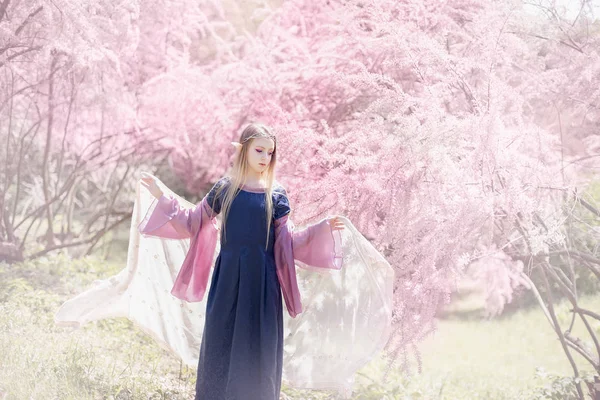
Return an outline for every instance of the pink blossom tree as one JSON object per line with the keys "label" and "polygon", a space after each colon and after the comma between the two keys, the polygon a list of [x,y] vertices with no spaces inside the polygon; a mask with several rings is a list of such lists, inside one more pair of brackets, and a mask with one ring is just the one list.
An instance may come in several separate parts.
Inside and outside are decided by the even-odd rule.
{"label": "pink blossom tree", "polygon": [[[254,37],[247,37],[233,54],[196,69],[172,69],[141,88],[149,108],[142,110],[154,127],[178,127],[170,145],[181,148],[172,161],[181,174],[196,165],[200,175],[210,165],[223,169],[227,161],[227,147],[244,121],[259,119],[271,124],[279,134],[281,156],[280,175],[288,185],[298,224],[327,214],[340,213],[349,217],[380,249],[396,269],[394,335],[387,348],[392,359],[404,354],[435,328],[435,314],[440,305],[447,301],[467,263],[487,255],[476,251],[475,242],[504,249],[516,234],[515,225],[533,226],[540,215],[549,223],[558,222],[555,212],[562,199],[555,193],[568,193],[581,171],[564,167],[561,137],[538,119],[536,105],[546,81],[539,79],[539,57],[532,53],[528,35],[521,34],[526,25],[519,2],[483,3],[470,1],[437,2],[347,1],[313,2],[309,0],[285,2],[265,19]],[[158,95],[182,101],[184,105],[160,120]],[[544,246],[554,233],[531,229],[527,234],[529,241]],[[198,188],[198,181],[187,178],[191,188]]]}
{"label": "pink blossom tree", "polygon": [[121,62],[133,49],[131,21],[137,10],[128,2],[60,2],[3,0],[0,5],[0,137],[5,146],[1,157],[0,224],[1,258],[11,260],[37,257],[54,250],[78,247],[89,253],[107,231],[129,218],[129,201],[123,201],[124,183],[131,173],[130,165],[137,143],[132,132],[133,104],[122,90],[123,78]]}
{"label": "pink blossom tree", "polygon": [[[159,124],[143,120],[149,97],[143,95],[162,74],[174,68],[188,70],[194,75],[193,63],[199,63],[214,53],[219,57],[233,54],[240,36],[252,31],[261,20],[260,13],[239,28],[231,21],[242,21],[247,8],[256,6],[252,1],[238,7],[211,1],[123,2],[38,1],[26,3],[13,0],[0,1],[0,56],[1,84],[0,111],[3,123],[0,127],[0,134],[6,149],[1,158],[3,179],[0,200],[0,258],[10,260],[37,257],[54,250],[72,248],[89,253],[103,236],[129,216],[131,189],[125,182],[137,172],[140,161],[155,163],[174,149],[165,139],[172,131],[161,131]],[[171,98],[166,108],[173,110],[178,102]],[[75,226],[82,217],[87,220],[80,226]],[[174,158],[176,166],[179,159],[175,153]],[[203,183],[215,178],[212,174]]]}
{"label": "pink blossom tree", "polygon": [[[107,228],[115,221],[115,193],[126,193],[124,181],[134,172],[140,155],[157,165],[156,153],[169,154],[170,165],[191,193],[198,193],[222,174],[234,149],[229,145],[245,122],[261,119],[277,131],[280,154],[279,175],[289,192],[297,225],[330,214],[345,214],[378,248],[396,269],[394,334],[386,349],[391,361],[402,357],[406,365],[410,351],[434,328],[436,311],[447,302],[467,264],[491,258],[504,295],[494,297],[498,312],[519,282],[527,280],[517,260],[544,252],[562,241],[555,228],[563,221],[557,211],[574,187],[587,180],[585,168],[593,168],[597,149],[599,67],[597,37],[582,34],[587,19],[581,14],[570,28],[565,20],[553,23],[524,15],[521,1],[481,2],[472,0],[426,1],[293,0],[285,2],[227,3],[186,1],[101,3],[38,3],[42,11],[5,0],[0,8],[3,54],[2,119],[26,124],[19,137],[11,124],[1,126],[8,152],[23,152],[38,126],[46,131],[46,141],[33,148],[46,154],[36,170],[41,177],[39,194],[20,195],[17,167],[6,155],[6,183],[1,208],[8,238],[17,229],[14,209],[24,212],[19,198],[40,198],[39,211],[52,226],[53,203],[62,198],[73,209],[78,191],[49,176],[68,167],[72,182],[103,189],[106,208],[99,217]],[[99,240],[95,231],[89,243]],[[93,221],[82,232],[91,232]]]}

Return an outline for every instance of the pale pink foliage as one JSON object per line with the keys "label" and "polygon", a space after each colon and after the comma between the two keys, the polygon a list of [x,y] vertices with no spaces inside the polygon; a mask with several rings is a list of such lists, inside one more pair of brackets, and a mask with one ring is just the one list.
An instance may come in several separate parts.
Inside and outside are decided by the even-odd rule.
{"label": "pale pink foliage", "polygon": [[[396,270],[394,323],[396,336],[388,348],[396,351],[416,342],[433,329],[438,306],[447,301],[468,260],[460,259],[482,235],[499,242],[508,241],[518,214],[526,222],[543,206],[551,213],[557,201],[551,188],[565,189],[576,176],[574,169],[561,170],[560,140],[553,130],[530,114],[546,80],[538,80],[539,64],[527,38],[513,32],[528,26],[519,12],[520,2],[434,1],[323,1],[298,0],[285,2],[269,14],[253,36],[240,37],[213,58],[206,66],[172,68],[141,89],[151,107],[144,113],[156,128],[172,133],[170,145],[177,149],[172,164],[194,191],[200,182],[187,171],[194,170],[198,177],[213,179],[228,163],[228,145],[244,122],[259,119],[273,126],[279,135],[279,175],[288,187],[297,224],[328,214],[345,214],[378,246]],[[507,299],[509,286],[500,285],[500,295]],[[170,101],[177,101],[176,109],[169,110]],[[577,61],[580,69],[586,71],[582,60]],[[567,74],[559,82],[568,83]],[[167,93],[165,104],[159,101]]]}
{"label": "pale pink foliage", "polygon": [[[448,301],[477,241],[486,246],[510,242],[517,216],[526,224],[539,209],[552,216],[558,199],[552,189],[566,189],[578,176],[579,169],[563,168],[566,156],[559,151],[566,139],[583,135],[584,149],[572,154],[588,156],[586,146],[594,142],[589,133],[598,121],[598,53],[595,49],[574,55],[558,42],[541,46],[530,37],[548,24],[538,26],[520,12],[520,1],[482,2],[473,0],[433,1],[395,1],[289,0],[274,8],[274,3],[256,2],[248,19],[240,6],[226,7],[215,1],[182,1],[117,3],[121,16],[101,12],[100,26],[118,25],[114,35],[103,36],[85,24],[86,34],[67,36],[65,48],[89,47],[86,60],[96,60],[86,77],[102,78],[102,89],[84,89],[83,104],[100,104],[107,114],[79,109],[77,124],[87,132],[100,125],[139,132],[130,139],[142,142],[138,149],[168,149],[172,166],[190,191],[200,191],[222,174],[234,150],[230,145],[245,122],[258,119],[274,127],[279,137],[279,178],[287,185],[297,225],[328,214],[344,214],[382,251],[396,270],[394,324],[396,333],[388,348],[393,353],[410,349],[435,327],[435,315],[440,305]],[[488,281],[496,274],[500,279],[498,305],[509,299],[517,267],[493,260]],[[561,133],[548,117],[552,98],[578,125]]]}
{"label": "pale pink foliage", "polygon": [[[123,92],[123,60],[127,59],[135,48],[133,20],[137,12],[137,5],[129,1],[54,1],[37,0],[28,2],[7,1],[8,9],[0,23],[0,45],[4,58],[0,58],[0,63],[4,71],[0,78],[3,91],[3,105],[11,104],[12,117],[24,122],[29,121],[33,124],[40,118],[40,131],[46,131],[52,113],[52,152],[65,152],[87,158],[93,157],[91,149],[98,151],[96,144],[99,138],[105,137],[104,147],[99,151],[111,153],[134,147],[127,137],[121,134],[134,118],[133,105],[128,94]],[[37,135],[37,139],[42,146],[46,139],[45,135]],[[52,79],[52,96],[48,91]],[[0,107],[2,111],[7,112],[7,107]]]}
{"label": "pale pink foliage", "polygon": [[521,286],[526,288],[530,287],[528,282],[523,276],[524,272],[524,263],[520,260],[514,260],[503,251],[498,249],[493,245],[488,248],[479,249],[483,254],[473,262],[470,266],[473,272],[473,278],[479,281],[480,286],[486,293],[485,305],[486,315],[492,317],[500,315],[507,304],[512,302],[515,290]]}

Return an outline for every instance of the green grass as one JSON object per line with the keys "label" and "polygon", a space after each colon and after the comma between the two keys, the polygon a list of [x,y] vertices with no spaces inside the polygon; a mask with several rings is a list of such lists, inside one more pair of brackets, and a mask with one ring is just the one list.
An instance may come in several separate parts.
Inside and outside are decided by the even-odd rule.
{"label": "green grass", "polygon": [[[464,319],[450,319],[439,321],[438,330],[421,344],[422,374],[414,374],[409,378],[403,377],[405,392],[413,396],[398,398],[418,398],[417,393],[422,393],[424,398],[447,399],[531,399],[543,387],[549,385],[551,376],[571,376],[573,372],[557,337],[539,308],[516,311],[508,317],[490,320]],[[561,325],[565,330],[570,322],[567,303],[560,303],[555,308]],[[600,310],[600,295],[581,298],[581,305],[592,310]],[[577,354],[573,354],[582,374],[594,372],[591,366]],[[591,343],[582,322],[573,327],[573,334]],[[382,379],[381,364],[374,368],[367,373],[375,380]],[[600,337],[600,322],[590,321],[596,333]],[[471,304],[464,304],[468,310],[475,309]]]}
{"label": "green grass", "polygon": [[[536,378],[536,370],[539,366],[549,373],[560,375],[569,375],[573,372],[556,335],[539,308],[519,311],[507,318],[487,321],[442,321],[438,332],[424,342],[422,346],[423,356],[423,369],[426,373],[427,379],[436,382],[445,382],[443,393],[445,398],[452,399],[467,395],[472,398],[518,399],[523,392],[532,390],[544,382]],[[594,310],[600,309],[600,296],[583,298],[582,303]],[[561,303],[556,310],[564,327],[568,326],[566,319],[567,303]],[[578,365],[587,367],[588,372],[593,369],[579,355],[575,355]],[[589,338],[584,333],[584,328],[581,324],[574,327],[574,333]],[[595,324],[596,332],[600,333],[598,324]]]}
{"label": "green grass", "polygon": [[120,318],[91,323],[75,331],[57,327],[53,323],[53,315],[62,302],[97,278],[112,275],[118,268],[117,264],[108,268],[101,262],[92,258],[73,262],[59,257],[10,267],[0,263],[0,389],[7,393],[6,399],[147,399],[188,399],[192,389],[191,385],[192,369],[183,368],[180,373],[180,362],[162,350],[128,320]]}
{"label": "green grass", "polygon": [[[12,266],[0,264],[0,400],[45,399],[193,399],[195,370],[185,367],[173,356],[162,349],[127,319],[111,319],[88,324],[76,331],[54,326],[53,315],[62,302],[86,288],[93,280],[113,275],[124,266],[116,260],[108,262],[92,257],[72,261],[65,256],[55,256]],[[551,374],[568,377],[572,372],[558,341],[538,308],[517,312],[505,318],[485,321],[475,319],[442,320],[436,333],[425,340],[420,347],[422,358],[422,373],[407,375],[396,370],[383,380],[383,359],[376,359],[360,371],[357,377],[354,399],[512,399],[546,398],[533,395],[550,380],[536,376],[536,369],[541,368]],[[297,391],[284,386],[282,397],[292,399],[333,399],[333,394],[319,391]],[[600,309],[600,295],[583,298],[582,303],[594,311]],[[559,317],[566,327],[568,315],[566,303],[557,307]],[[574,333],[582,333],[582,326],[575,326]],[[600,325],[594,324],[595,330],[600,333]],[[578,358],[579,366],[588,365]]]}

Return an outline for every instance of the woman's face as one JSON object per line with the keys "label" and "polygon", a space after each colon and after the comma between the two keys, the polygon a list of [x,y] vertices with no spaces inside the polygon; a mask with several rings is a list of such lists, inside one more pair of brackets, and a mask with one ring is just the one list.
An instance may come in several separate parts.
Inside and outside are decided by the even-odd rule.
{"label": "woman's face", "polygon": [[271,161],[272,156],[274,149],[275,144],[273,140],[269,138],[254,138],[248,148],[248,162],[251,168],[258,173],[266,171]]}

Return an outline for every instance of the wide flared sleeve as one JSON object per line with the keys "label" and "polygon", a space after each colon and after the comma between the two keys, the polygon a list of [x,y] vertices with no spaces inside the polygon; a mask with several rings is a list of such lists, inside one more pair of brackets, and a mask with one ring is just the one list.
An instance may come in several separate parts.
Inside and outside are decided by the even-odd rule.
{"label": "wide flared sleeve", "polygon": [[178,273],[171,290],[171,295],[188,302],[198,302],[202,300],[207,288],[210,269],[212,265],[217,242],[216,215],[220,213],[222,186],[227,182],[226,178],[221,178],[211,189],[199,204],[190,207],[184,204],[184,200],[177,197],[174,193],[166,192],[152,204],[138,228],[140,233],[167,239],[180,239],[191,238],[189,250]]}
{"label": "wide flared sleeve", "polygon": [[220,202],[217,193],[222,185],[226,182],[222,177],[213,187],[200,203],[192,207],[186,207],[180,202],[175,194],[166,192],[159,198],[153,201],[144,218],[138,227],[140,233],[153,236],[169,239],[181,239],[194,237],[201,228],[203,222],[213,218],[220,212]]}
{"label": "wide flared sleeve", "polygon": [[322,220],[297,231],[292,221],[289,217],[291,210],[286,190],[280,187],[276,192],[274,202],[274,218],[275,236],[274,253],[278,277],[288,312],[292,318],[302,312],[302,304],[296,276],[296,269],[295,260],[300,261],[299,265],[306,269],[316,270],[321,269],[341,270],[343,258],[340,232],[333,230],[328,218]]}
{"label": "wide flared sleeve", "polygon": [[[167,228],[171,229],[158,208],[158,202],[138,179],[136,183],[135,197],[130,227],[126,266],[119,273],[105,279],[99,279],[75,296],[62,304],[54,317],[57,325],[77,328],[91,321],[114,317],[127,317],[164,347],[180,357],[188,366],[197,366],[206,310],[207,296],[202,297],[204,291],[210,290],[210,280],[212,269],[220,248],[215,218],[206,220],[207,214],[202,219],[202,228],[191,238],[171,239],[153,235]],[[195,209],[195,205],[180,197],[159,180],[159,185],[168,198],[176,199],[180,209]],[[140,227],[144,218],[148,220],[155,206],[157,210],[153,222],[158,221],[152,234],[141,234]],[[196,211],[208,209],[204,207]]]}
{"label": "wide flared sleeve", "polygon": [[335,389],[344,398],[351,398],[355,374],[383,348],[389,337],[391,324],[394,275],[393,270],[384,258],[360,233],[347,218],[340,216],[340,220],[344,225],[344,230],[333,230],[328,218],[311,225],[296,228],[290,218],[290,209],[287,193],[281,189],[274,199],[275,251],[276,268],[288,313],[284,315],[284,328],[285,352],[282,379],[288,386],[316,389]]}

